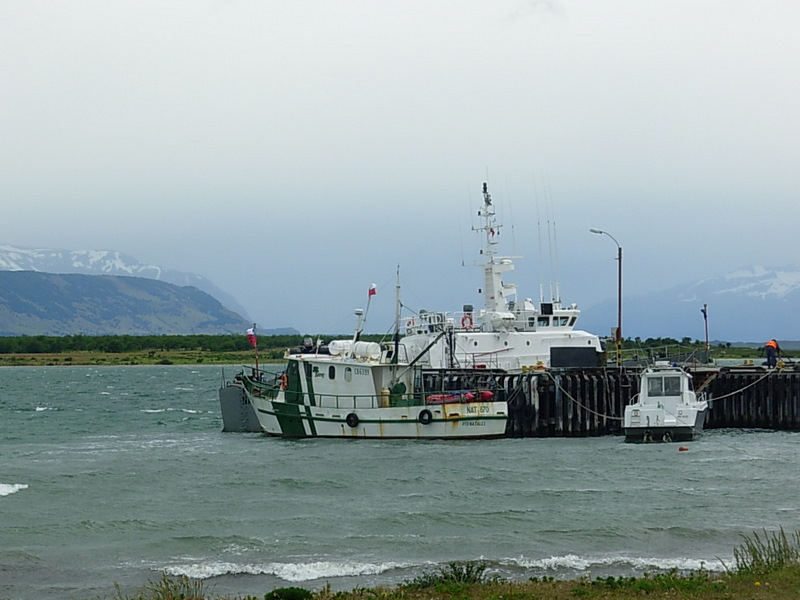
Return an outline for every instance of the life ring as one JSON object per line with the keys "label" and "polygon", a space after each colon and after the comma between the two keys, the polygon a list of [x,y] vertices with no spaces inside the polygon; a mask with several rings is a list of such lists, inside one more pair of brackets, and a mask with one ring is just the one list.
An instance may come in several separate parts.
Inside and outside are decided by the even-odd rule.
{"label": "life ring", "polygon": [[432,422],[433,418],[431,411],[427,409],[423,409],[419,414],[419,422],[424,425],[430,424]]}
{"label": "life ring", "polygon": [[346,416],[345,420],[348,426],[352,428],[356,428],[359,424],[359,420],[358,416],[354,413],[350,413]]}
{"label": "life ring", "polygon": [[464,329],[469,330],[473,327],[473,319],[471,314],[468,313],[463,315],[461,320],[461,324]]}
{"label": "life ring", "polygon": [[285,373],[281,376],[280,381],[280,387],[285,390],[287,388],[288,378],[286,374]]}

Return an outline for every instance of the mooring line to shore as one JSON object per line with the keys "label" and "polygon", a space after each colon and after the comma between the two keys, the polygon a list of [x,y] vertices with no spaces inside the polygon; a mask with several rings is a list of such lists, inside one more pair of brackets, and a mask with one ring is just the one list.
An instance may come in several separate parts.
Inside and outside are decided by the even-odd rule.
{"label": "mooring line to shore", "polygon": [[754,386],[773,374],[779,373],[783,369],[781,368],[770,371],[767,371],[762,377],[750,383],[739,389],[721,396],[712,398],[710,399],[715,401],[724,399],[741,393],[749,388]]}
{"label": "mooring line to shore", "polygon": [[[623,417],[601,413],[592,409],[581,402],[571,395],[567,389],[562,386],[560,382],[555,378],[551,372],[543,370],[543,374],[547,375],[557,388],[573,403],[589,413],[601,418],[618,421],[623,421]],[[760,378],[738,389],[718,397],[709,398],[709,400],[718,401],[740,394],[751,387],[755,386],[768,377],[779,372],[783,369],[779,368],[767,372]]]}
{"label": "mooring line to shore", "polygon": [[623,417],[614,416],[601,413],[592,409],[575,399],[555,378],[549,371],[542,372],[547,375],[561,392],[566,395],[569,400],[586,411],[596,416],[612,420],[622,421]]}

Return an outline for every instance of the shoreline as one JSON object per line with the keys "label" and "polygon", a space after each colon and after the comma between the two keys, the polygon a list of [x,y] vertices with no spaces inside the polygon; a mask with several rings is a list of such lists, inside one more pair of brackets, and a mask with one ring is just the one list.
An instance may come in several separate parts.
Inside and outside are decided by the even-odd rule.
{"label": "shoreline", "polygon": [[[15,367],[36,366],[97,366],[176,365],[245,365],[254,364],[255,360],[252,352],[217,352],[198,350],[154,351],[124,352],[117,353],[93,352],[0,354],[0,367],[7,366]],[[259,360],[260,364],[275,364],[275,361]]]}
{"label": "shoreline", "polygon": [[639,576],[599,577],[585,576],[573,579],[559,579],[552,577],[533,577],[525,581],[513,581],[484,577],[484,567],[477,563],[453,564],[437,573],[430,573],[396,586],[386,587],[357,588],[346,591],[333,591],[329,585],[319,590],[311,590],[298,586],[278,587],[258,596],[231,596],[213,594],[213,585],[188,577],[163,574],[158,581],[153,581],[133,595],[117,595],[127,600],[170,600],[174,598],[191,598],[195,600],[297,600],[428,600],[514,600],[635,600],[643,597],[664,598],[681,598],[685,600],[785,600],[795,598],[800,581],[800,566],[790,560],[782,566],[765,565],[720,573],[702,570],[686,572],[673,571]]}

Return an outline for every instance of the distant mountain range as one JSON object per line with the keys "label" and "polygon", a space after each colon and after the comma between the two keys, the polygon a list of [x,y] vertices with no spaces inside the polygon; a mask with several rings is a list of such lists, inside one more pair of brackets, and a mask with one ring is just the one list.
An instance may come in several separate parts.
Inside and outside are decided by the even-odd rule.
{"label": "distant mountain range", "polygon": [[[99,250],[75,250],[29,249],[8,245],[0,245],[0,335],[101,335],[215,334],[242,333],[253,323],[237,300],[202,276],[142,263],[132,257],[115,251]],[[297,330],[288,327],[258,331],[263,335],[300,335]]]}
{"label": "distant mountain range", "polygon": [[104,335],[119,334],[142,335],[177,334],[218,334],[243,333],[251,324],[241,316],[227,309],[217,300],[208,294],[192,286],[179,286],[147,278],[98,275],[40,273],[31,271],[0,271],[0,336],[32,335]]}
{"label": "distant mountain range", "polygon": [[8,245],[0,245],[0,271],[34,271],[48,273],[63,274],[114,275],[141,277],[161,281],[179,286],[193,286],[207,293],[217,299],[226,307],[249,320],[247,312],[234,297],[218,288],[207,279],[199,275],[141,263],[133,257],[115,251],[101,250],[77,250],[29,249]]}
{"label": "distant mountain range", "polygon": [[[800,268],[796,266],[777,267],[751,266],[717,277],[642,295],[623,295],[623,334],[625,338],[648,338],[669,337],[680,340],[683,336],[701,340],[705,337],[704,320],[701,310],[707,303],[709,336],[710,340],[723,340],[731,342],[746,342],[759,345],[772,338],[780,340],[800,340]],[[606,336],[617,320],[617,300],[614,298],[596,305],[583,308],[579,328]]]}
{"label": "distant mountain range", "polygon": [[[627,280],[623,300],[623,333],[626,338],[681,338],[704,339],[703,305],[707,303],[709,339],[758,345],[773,337],[781,341],[800,340],[800,266],[773,267],[752,266],[716,277],[646,294],[633,293],[634,284]],[[240,331],[243,323],[252,324],[245,311],[231,295],[223,292],[202,276],[140,263],[135,258],[113,251],[27,249],[0,244],[0,272],[29,271],[44,273],[118,276],[122,279],[146,278],[180,287],[191,286],[210,295],[239,320],[231,320],[232,331]],[[92,328],[91,319],[71,321],[78,329],[69,330],[63,322],[52,335],[84,333],[105,328],[101,333],[128,332],[154,333],[178,326],[177,322],[165,317],[146,317],[144,307],[139,305],[139,325],[125,324],[124,314],[103,319],[105,326]],[[36,333],[28,328],[39,319],[54,320],[57,313],[63,318],[67,314],[58,312],[57,298],[39,295],[28,298],[34,318],[23,317],[25,312],[17,313],[18,326],[13,326],[4,316],[10,295],[20,291],[12,287],[0,291],[0,335],[15,335]],[[616,297],[589,307],[583,306],[578,327],[606,337],[617,320]],[[216,319],[226,322],[221,313],[207,318],[204,326],[200,318],[188,319],[179,327],[186,333],[200,333],[206,331]],[[118,282],[115,287],[120,293],[141,294],[131,282]],[[271,330],[261,330],[262,334],[299,334],[293,327]],[[187,289],[183,292],[171,291],[176,302],[183,302],[192,296]],[[41,283],[40,291],[47,289],[49,294],[55,294],[56,282]],[[51,316],[35,307],[40,305],[54,311]],[[119,297],[115,302],[120,306],[126,303]],[[186,329],[192,322],[199,330]],[[42,320],[37,331],[44,332]],[[77,281],[69,281],[70,286],[77,286]]]}

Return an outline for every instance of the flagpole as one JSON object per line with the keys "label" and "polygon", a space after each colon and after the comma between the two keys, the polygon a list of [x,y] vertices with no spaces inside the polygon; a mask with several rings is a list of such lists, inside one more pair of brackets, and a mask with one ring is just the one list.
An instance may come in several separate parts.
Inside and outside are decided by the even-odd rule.
{"label": "flagpole", "polygon": [[253,336],[251,340],[252,344],[254,348],[255,362],[255,368],[257,374],[259,370],[258,342],[257,339],[257,334],[256,323],[254,323],[252,328]]}
{"label": "flagpole", "polygon": [[356,336],[354,341],[359,341],[362,330],[367,318],[372,296],[376,294],[377,290],[377,287],[375,283],[372,283],[368,291],[368,299],[365,311],[363,313],[363,317],[360,317]]}

